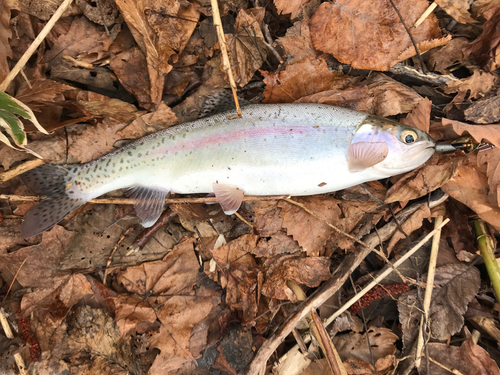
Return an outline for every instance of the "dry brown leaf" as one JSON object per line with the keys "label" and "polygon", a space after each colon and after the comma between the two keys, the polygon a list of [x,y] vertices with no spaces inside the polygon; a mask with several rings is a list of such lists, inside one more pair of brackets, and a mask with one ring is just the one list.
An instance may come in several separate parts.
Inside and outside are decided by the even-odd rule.
{"label": "dry brown leaf", "polygon": [[115,316],[116,324],[120,331],[120,339],[124,338],[126,334],[132,331],[140,334],[152,330],[151,327],[157,318],[155,311],[150,305],[148,301],[136,295],[121,294],[114,298],[113,298],[116,308]]}
{"label": "dry brown leaf", "polygon": [[462,79],[458,81],[449,81],[444,85],[440,87],[444,92],[448,94],[453,93],[463,94],[464,95],[470,90],[469,98],[474,99],[479,98],[483,96],[491,90],[495,85],[498,79],[496,74],[489,73],[476,70],[472,76]]}
{"label": "dry brown leaf", "polygon": [[[346,370],[349,375],[370,375],[374,373],[373,365],[363,360],[353,359],[349,359],[342,363]],[[398,360],[395,355],[389,355],[376,361],[375,364],[376,373],[381,374],[390,374],[394,371],[398,364]]]}
{"label": "dry brown leaf", "polygon": [[0,5],[0,82],[3,82],[5,78],[8,74],[10,70],[7,58],[9,57],[12,58],[12,51],[8,40],[12,37],[12,33],[10,25],[11,11],[10,7],[7,1],[2,1]]}
{"label": "dry brown leaf", "polygon": [[[330,227],[303,210],[302,208],[285,201],[279,201],[278,206],[282,208],[280,215],[283,219],[283,227],[287,229],[287,234],[292,236],[295,241],[297,241],[304,251],[309,256],[316,256],[320,255],[326,242],[331,235],[333,231]],[[311,196],[306,199],[298,199],[297,201],[301,203],[328,223],[338,225],[341,213],[341,211],[337,204],[339,201],[330,197]]]}
{"label": "dry brown leaf", "polygon": [[177,245],[160,261],[145,263],[141,265],[133,267],[129,267],[125,270],[118,273],[117,278],[118,282],[122,283],[129,292],[141,295],[152,294],[156,295],[161,294],[171,295],[184,293],[190,290],[197,280],[198,269],[199,265],[194,250],[193,243],[196,241],[192,238],[187,238]]}
{"label": "dry brown leaf", "polygon": [[421,197],[437,189],[449,180],[453,178],[456,173],[461,160],[460,156],[456,154],[435,154],[424,165],[408,173],[391,187],[388,191],[384,200],[387,204],[400,201],[407,201]]}
{"label": "dry brown leaf", "polygon": [[474,340],[467,327],[464,328],[466,339],[460,347],[439,343],[429,343],[428,346],[429,357],[434,360],[429,362],[429,373],[427,373],[426,362],[422,361],[418,369],[420,374],[425,375],[447,375],[451,373],[441,366],[452,369],[462,374],[481,375],[492,375],[500,373],[500,369],[497,364],[490,356],[487,351],[475,343]]}
{"label": "dry brown leaf", "polygon": [[254,213],[255,217],[253,225],[258,234],[262,237],[269,237],[281,231],[282,227],[283,219],[279,215],[281,208],[277,206],[278,202],[276,201],[260,201],[255,203],[254,208]]}
{"label": "dry brown leaf", "polygon": [[67,33],[61,34],[57,39],[51,49],[45,53],[42,63],[48,63],[51,68],[61,63],[63,56],[69,56],[79,60],[91,63],[108,56],[108,51],[114,39],[118,33],[120,26],[115,26],[108,36],[103,26],[99,26],[82,16],[74,19]]}
{"label": "dry brown leaf", "polygon": [[[161,323],[160,331],[152,336],[150,340],[150,346],[160,349],[161,353],[156,357],[149,371],[150,374],[160,373],[165,374],[179,368],[186,362],[201,357],[200,353],[193,353],[190,349],[190,340],[194,326],[208,316],[212,309],[220,303],[220,292],[201,287],[194,295],[184,296],[175,296],[165,299],[164,305],[157,310],[157,316]],[[204,330],[208,330],[207,326]]]}
{"label": "dry brown leaf", "polygon": [[500,209],[496,198],[497,192],[496,188],[493,195],[488,183],[488,177],[480,171],[477,166],[477,155],[470,154],[466,158],[463,164],[460,165],[454,178],[443,185],[441,189],[455,199],[469,207],[481,218],[493,226],[500,231]]}
{"label": "dry brown leaf", "polygon": [[[121,339],[113,317],[103,309],[94,309],[89,306],[78,306],[73,313],[67,315],[64,322],[51,331],[52,336],[47,338],[48,346],[43,345],[41,340],[40,345],[43,353],[40,361],[32,363],[33,371],[40,374],[63,373],[76,373],[84,375],[97,374],[122,374],[133,371],[137,368],[132,351],[130,338]],[[40,314],[32,324],[37,337],[47,334],[43,331],[51,324],[51,314]]]}
{"label": "dry brown leaf", "polygon": [[486,175],[488,178],[488,185],[490,188],[490,195],[496,196],[496,202],[500,205],[500,148],[494,148],[492,149],[486,150],[478,153],[477,158],[478,167],[482,170],[486,169]]}
{"label": "dry brown leaf", "polygon": [[490,142],[496,146],[496,147],[500,147],[500,124],[484,125],[472,125],[458,121],[442,118],[442,126],[452,126],[453,130],[459,135],[461,135],[465,132],[469,133],[475,140],[479,143],[484,140]]}
{"label": "dry brown leaf", "polygon": [[[465,312],[469,303],[474,297],[479,289],[480,283],[480,278],[479,271],[475,268],[463,263],[456,263],[436,268],[435,281],[436,288],[433,290],[431,306],[429,311],[430,331],[430,335],[434,338],[440,340],[446,340],[461,329],[464,323],[463,315]],[[414,308],[418,300],[417,291],[413,290],[405,293],[399,297],[398,307],[400,320],[403,328],[403,343],[405,348],[410,348],[417,336],[421,318],[421,311]]]}
{"label": "dry brown leaf", "polygon": [[491,11],[490,17],[484,24],[482,34],[474,41],[470,45],[465,51],[466,54],[470,54],[470,57],[474,59],[487,71],[493,71],[500,67],[500,52],[499,48],[500,42],[500,7],[497,3]]}
{"label": "dry brown leaf", "polygon": [[371,74],[368,80],[368,86],[370,93],[374,98],[372,105],[371,113],[384,117],[391,116],[412,111],[422,99],[422,98],[417,92],[405,85],[381,73]]}
{"label": "dry brown leaf", "polygon": [[292,280],[301,285],[305,285],[309,287],[315,287],[319,286],[321,282],[327,280],[330,276],[330,260],[326,257],[307,257],[291,255],[291,256],[284,255],[271,258],[266,261],[264,265],[265,271],[265,280],[262,289],[262,294],[270,298],[275,298],[281,300],[286,300],[293,296],[294,303],[296,298],[291,290],[287,286],[287,281]]}
{"label": "dry brown leaf", "polygon": [[500,96],[495,96],[493,97],[480,99],[465,110],[465,120],[473,122],[477,124],[488,124],[500,122]]}
{"label": "dry brown leaf", "polygon": [[[424,204],[404,222],[401,226],[403,230],[408,236],[416,230],[420,228],[424,219],[429,219],[431,216],[431,212],[428,206]],[[389,242],[387,246],[387,253],[390,254],[392,250],[399,240],[407,237],[398,230],[394,234]]]}
{"label": "dry brown leaf", "polygon": [[[0,255],[0,269],[3,279],[9,283],[13,280],[15,274],[20,269],[16,279],[19,284],[24,287],[51,288],[55,289],[62,282],[57,277],[67,275],[67,272],[61,271],[58,266],[61,258],[66,251],[76,233],[68,231],[62,227],[56,225],[53,229],[42,234],[42,240],[39,244],[25,247],[11,253]],[[21,264],[26,260],[25,264],[20,268]],[[55,283],[59,284],[53,285]]]}
{"label": "dry brown leaf", "polygon": [[424,131],[425,132],[429,132],[430,122],[430,118],[432,103],[428,98],[423,98],[412,111],[408,115],[406,118],[400,120],[400,122]]}
{"label": "dry brown leaf", "polygon": [[[256,70],[261,67],[267,54],[268,49],[264,42],[264,37],[260,27],[265,14],[265,8],[251,8],[253,9],[240,10],[237,17],[235,25],[235,34],[226,34],[227,45],[230,63],[236,84],[241,87],[245,86],[252,78]],[[220,70],[225,71],[221,61]],[[250,34],[248,36],[247,29]]]}
{"label": "dry brown leaf", "polygon": [[260,71],[264,76],[264,80],[266,86],[264,103],[292,103],[304,97],[318,92],[335,89],[342,89],[352,81],[352,77],[346,76],[340,76],[336,73],[330,72],[326,63],[323,59],[307,59],[289,66],[278,74],[270,72]]}
{"label": "dry brown leaf", "polygon": [[242,324],[247,324],[253,320],[257,313],[257,287],[256,289],[258,267],[256,262],[251,254],[256,247],[258,236],[249,234],[241,236],[234,240],[212,251],[212,253],[217,265],[221,280],[221,286],[226,288],[227,293],[226,302],[229,307],[234,310],[243,310],[243,315]]}
{"label": "dry brown leaf", "polygon": [[453,39],[447,44],[439,48],[433,49],[427,52],[428,58],[428,65],[432,71],[436,71],[443,74],[450,74],[448,68],[457,62],[461,63],[465,61],[466,58],[464,54],[463,50],[469,43],[466,37],[458,37]]}
{"label": "dry brown leaf", "polygon": [[499,7],[498,0],[477,0],[472,3],[472,13],[475,18],[482,17],[487,20],[491,18]]}
{"label": "dry brown leaf", "polygon": [[293,19],[297,17],[300,13],[303,7],[309,0],[274,0],[274,3],[278,12],[278,14],[291,14],[291,18]]}
{"label": "dry brown leaf", "polygon": [[470,15],[468,11],[469,7],[469,3],[468,0],[436,0],[435,3],[439,6],[448,14],[455,19],[458,23],[471,23],[475,21]]}
{"label": "dry brown leaf", "polygon": [[[253,252],[254,255],[258,257],[272,257],[276,255],[287,253],[291,254],[297,252],[301,251],[301,249],[297,242],[293,240],[292,236],[288,236],[284,230],[282,230],[270,236],[262,236],[267,238],[261,238],[258,243],[257,248]],[[280,223],[282,220],[280,217]]]}
{"label": "dry brown leaf", "polygon": [[300,61],[307,59],[315,59],[322,53],[315,49],[313,45],[307,20],[296,21],[293,26],[288,29],[286,35],[280,38],[279,39],[285,49],[293,58],[289,61],[288,60],[287,66],[292,65]]}
{"label": "dry brown leaf", "polygon": [[[365,360],[372,357],[375,362],[379,359],[395,353],[396,349],[395,342],[400,338],[389,329],[381,327],[369,327],[367,332],[362,334],[357,332],[352,332],[345,334],[336,335],[332,340],[339,355],[343,361],[352,358],[360,360]],[[371,347],[370,349],[368,346],[368,342]]]}
{"label": "dry brown leaf", "polygon": [[116,2],[136,41],[142,51],[146,55],[150,86],[149,95],[153,108],[160,103],[164,84],[164,78],[172,68],[172,64],[177,61],[177,54],[181,53],[187,43],[197,24],[199,14],[194,5],[174,0],[151,1],[147,0],[134,2],[119,0]]}
{"label": "dry brown leaf", "polygon": [[[334,3],[322,3],[312,18],[310,23],[311,35],[316,49],[330,53],[342,63],[349,64],[358,69],[368,69],[385,71],[397,63],[415,55],[415,50],[407,33],[394,9],[388,0],[378,0],[374,2],[342,0],[338,0]],[[448,39],[442,37],[436,17],[432,13],[418,28],[413,30],[412,34],[417,43],[420,53],[424,52],[429,49],[447,43]],[[407,25],[412,25],[428,7],[428,2],[424,0],[413,1],[410,7],[403,1],[399,0],[395,3]]]}
{"label": "dry brown leaf", "polygon": [[96,6],[90,3],[85,0],[76,0],[75,2],[82,11],[85,16],[90,20],[95,23],[109,27],[116,23],[124,22],[120,15],[118,8],[113,0],[99,0],[99,2]]}

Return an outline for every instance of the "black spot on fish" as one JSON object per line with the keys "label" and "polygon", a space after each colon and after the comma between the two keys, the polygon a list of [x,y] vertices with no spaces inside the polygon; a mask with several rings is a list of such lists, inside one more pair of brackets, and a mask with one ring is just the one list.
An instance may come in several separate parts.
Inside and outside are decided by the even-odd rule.
{"label": "black spot on fish", "polygon": [[122,158],[120,161],[121,165],[122,164],[124,163],[124,159]]}
{"label": "black spot on fish", "polygon": [[120,166],[119,171],[122,171],[123,168],[121,167]]}
{"label": "black spot on fish", "polygon": [[132,152],[130,151],[128,151],[128,155],[131,156],[132,156]]}
{"label": "black spot on fish", "polygon": [[115,174],[115,170],[112,170],[111,173],[114,174]]}
{"label": "black spot on fish", "polygon": [[138,155],[138,157],[142,157],[142,153],[138,153],[137,157]]}
{"label": "black spot on fish", "polygon": [[163,137],[161,141],[161,143],[164,143],[165,141],[165,137]]}

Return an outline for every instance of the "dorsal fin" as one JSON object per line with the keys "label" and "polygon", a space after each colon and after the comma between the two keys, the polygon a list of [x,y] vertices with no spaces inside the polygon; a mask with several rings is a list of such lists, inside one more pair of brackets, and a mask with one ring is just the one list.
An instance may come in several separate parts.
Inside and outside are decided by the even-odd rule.
{"label": "dorsal fin", "polygon": [[[222,90],[216,91],[209,94],[204,100],[199,118],[208,117],[220,113],[233,110],[236,111],[233,95],[231,90],[224,89]],[[245,99],[238,96],[239,105],[241,107],[249,105],[253,103]]]}

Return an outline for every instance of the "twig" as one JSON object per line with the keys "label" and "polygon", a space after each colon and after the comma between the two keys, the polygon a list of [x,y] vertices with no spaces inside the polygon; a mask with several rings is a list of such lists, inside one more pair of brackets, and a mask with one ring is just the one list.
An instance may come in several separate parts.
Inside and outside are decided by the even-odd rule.
{"label": "twig", "polygon": [[239,219],[244,223],[251,227],[252,229],[253,227],[254,226],[250,223],[237,212],[235,212],[235,216]]}
{"label": "twig", "polygon": [[[334,375],[341,375],[341,371],[334,353],[333,344],[330,339],[325,329],[321,320],[314,309],[310,311],[310,312],[306,318],[310,326],[310,329],[316,338],[329,362],[331,368]],[[307,298],[303,290],[296,282],[292,280],[287,280],[286,285],[293,291],[298,301],[303,301]]]}
{"label": "twig", "polygon": [[410,31],[406,25],[401,14],[400,13],[398,9],[394,3],[393,0],[389,0],[394,9],[399,17],[401,22],[409,36],[413,45],[420,62],[423,73],[427,74],[427,69],[424,63],[415,41]]}
{"label": "twig", "polygon": [[[218,203],[217,198],[215,197],[203,197],[199,198],[196,197],[192,198],[167,198],[166,203],[178,203],[182,204],[189,203]],[[126,198],[97,198],[89,201],[88,203],[101,204],[117,204],[132,205],[135,203],[134,199]],[[9,200],[14,202],[18,201],[31,202],[36,202],[47,197],[13,195],[5,194],[0,194],[0,199]],[[289,198],[289,195],[281,195],[279,196],[244,196],[242,201],[271,201],[285,199]]]}
{"label": "twig", "polygon": [[474,225],[476,232],[477,237],[478,245],[494,290],[496,295],[497,301],[500,301],[500,269],[496,261],[494,244],[492,239],[489,234],[485,223],[481,220],[475,220]]}
{"label": "twig", "polygon": [[325,351],[325,355],[329,363],[332,370],[335,375],[343,375],[339,365],[338,360],[339,362],[338,353],[336,357],[333,344],[320,318],[315,310],[311,310],[311,316],[313,321],[319,332],[323,345]]}
{"label": "twig", "polygon": [[276,50],[273,45],[273,41],[270,32],[269,28],[267,24],[264,24],[262,28],[263,34],[265,38],[264,42],[269,49],[273,54],[280,64],[284,61],[283,60],[279,53]]}
{"label": "twig", "polygon": [[[4,331],[5,335],[8,339],[14,339],[14,336],[9,324],[9,323],[2,310],[0,308],[0,322]],[[27,374],[26,367],[25,363],[20,353],[15,353],[14,356],[15,361],[21,375],[25,375]]]}
{"label": "twig", "polygon": [[[429,311],[431,302],[432,294],[434,287],[434,282],[439,245],[441,234],[441,230],[438,230],[433,238],[428,269],[427,282],[423,304],[423,309],[424,313],[421,318],[419,334],[417,338],[417,345],[416,354],[415,367],[419,368],[422,355],[422,350],[425,344],[424,335],[424,330],[427,330],[427,325],[429,322]],[[439,215],[436,219],[434,224],[435,228],[439,227],[443,221],[443,216]]]}
{"label": "twig", "polygon": [[44,162],[44,161],[40,159],[35,159],[26,162],[15,167],[7,171],[0,173],[0,182],[5,182],[17,176],[37,167],[45,163]]}
{"label": "twig", "polygon": [[109,268],[112,262],[113,256],[116,251],[120,245],[129,233],[130,233],[135,229],[132,227],[127,229],[124,233],[122,233],[119,239],[115,245],[106,263],[104,275],[103,280],[103,285],[106,285],[106,278],[110,271]]}
{"label": "twig", "polygon": [[5,91],[9,85],[19,72],[26,64],[30,58],[54,26],[59,19],[70,5],[73,0],[64,0],[56,11],[35,39],[4,80],[0,85],[0,91]]}
{"label": "twig", "polygon": [[17,278],[20,271],[24,264],[27,260],[29,257],[30,256],[26,257],[19,267],[15,275],[14,276],[12,281],[8,289],[2,302],[2,304],[4,303],[13,285]]}
{"label": "twig", "polygon": [[211,0],[212,13],[214,25],[216,28],[218,38],[222,56],[222,64],[225,71],[228,77],[229,82],[231,87],[236,108],[238,117],[241,117],[241,110],[238,99],[237,94],[237,87],[233,75],[229,60],[226,41],[223,29],[217,0]]}
{"label": "twig", "polygon": [[422,24],[425,20],[433,11],[437,6],[437,5],[434,1],[433,3],[429,5],[429,6],[426,10],[421,16],[415,23],[412,28],[416,28]]}
{"label": "twig", "polygon": [[[392,269],[388,268],[377,276],[374,280],[367,285],[358,293],[347,302],[336,312],[326,320],[325,325],[328,325],[345,311],[351,306],[372,288],[392,272]],[[438,231],[445,225],[450,221],[450,219],[446,219],[438,226],[431,232],[427,235],[410,250],[393,264],[395,268],[400,265],[410,257],[418,250]]]}

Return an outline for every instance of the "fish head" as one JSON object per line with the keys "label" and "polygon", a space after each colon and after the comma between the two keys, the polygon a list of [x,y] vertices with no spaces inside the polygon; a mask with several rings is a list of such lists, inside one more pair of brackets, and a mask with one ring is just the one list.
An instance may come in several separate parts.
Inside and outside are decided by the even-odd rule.
{"label": "fish head", "polygon": [[367,165],[376,173],[385,176],[392,176],[410,171],[418,167],[427,161],[435,153],[435,142],[426,132],[391,120],[376,116],[368,116],[364,122],[360,125],[351,141],[351,147],[357,143],[363,143],[363,147],[372,148],[371,156],[366,158]]}

